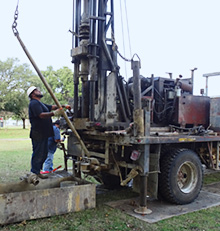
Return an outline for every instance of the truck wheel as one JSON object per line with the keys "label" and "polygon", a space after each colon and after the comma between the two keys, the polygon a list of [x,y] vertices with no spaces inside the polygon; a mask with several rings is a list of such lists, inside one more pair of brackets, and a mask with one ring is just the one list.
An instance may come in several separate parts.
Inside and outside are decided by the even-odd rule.
{"label": "truck wheel", "polygon": [[200,192],[202,186],[203,178],[203,171],[201,162],[198,156],[194,151],[187,149],[172,149],[165,153],[162,157],[160,161],[160,167],[161,172],[159,175],[159,183],[158,187],[159,191],[159,196],[168,201],[172,203],[179,204],[185,204],[190,203],[195,200],[198,196]]}

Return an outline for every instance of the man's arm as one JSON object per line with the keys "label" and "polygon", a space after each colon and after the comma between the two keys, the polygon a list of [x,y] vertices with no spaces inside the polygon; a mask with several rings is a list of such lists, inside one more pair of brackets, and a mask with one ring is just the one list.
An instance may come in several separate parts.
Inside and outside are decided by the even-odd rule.
{"label": "man's arm", "polygon": [[52,106],[51,110],[55,110],[58,109],[57,105],[52,105]]}
{"label": "man's arm", "polygon": [[53,112],[43,112],[42,113],[41,112],[39,116],[42,120],[43,119],[49,118],[55,115],[54,114]]}
{"label": "man's arm", "polygon": [[50,117],[54,116],[58,116],[62,114],[63,109],[61,108],[57,109],[59,108],[55,105],[51,105],[50,107],[52,107],[48,110],[53,110],[53,112],[44,112],[40,113],[39,117],[42,119],[50,118]]}
{"label": "man's arm", "polygon": [[[55,115],[55,113],[53,112],[43,112],[38,116],[42,119],[49,118]],[[58,110],[58,109],[57,105],[51,105],[51,109],[52,111],[57,110]],[[68,105],[62,105],[62,108],[60,109],[65,108],[70,109],[72,108]]]}
{"label": "man's arm", "polygon": [[[65,108],[69,110],[71,109],[71,106],[69,105],[61,105],[62,108]],[[55,110],[58,109],[57,105],[52,105],[52,106],[51,110]]]}

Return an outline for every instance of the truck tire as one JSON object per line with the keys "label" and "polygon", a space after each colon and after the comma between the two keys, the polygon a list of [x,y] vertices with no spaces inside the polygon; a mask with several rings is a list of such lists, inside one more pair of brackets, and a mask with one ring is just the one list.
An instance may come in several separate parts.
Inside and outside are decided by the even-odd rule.
{"label": "truck tire", "polygon": [[160,161],[160,168],[161,172],[159,175],[159,182],[158,186],[159,196],[171,203],[180,204],[186,204],[190,203],[195,200],[198,196],[200,192],[202,186],[203,180],[203,172],[202,165],[200,159],[197,154],[193,151],[188,149],[170,149],[170,151],[167,151],[162,157]]}

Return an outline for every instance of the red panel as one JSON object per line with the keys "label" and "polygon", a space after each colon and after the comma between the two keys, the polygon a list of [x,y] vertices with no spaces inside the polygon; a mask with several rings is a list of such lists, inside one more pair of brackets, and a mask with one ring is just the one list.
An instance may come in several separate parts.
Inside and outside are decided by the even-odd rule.
{"label": "red panel", "polygon": [[177,110],[175,118],[176,120],[175,122],[183,126],[188,125],[186,124],[193,125],[204,125],[205,127],[209,125],[210,97],[200,96],[187,95],[179,97],[177,105]]}

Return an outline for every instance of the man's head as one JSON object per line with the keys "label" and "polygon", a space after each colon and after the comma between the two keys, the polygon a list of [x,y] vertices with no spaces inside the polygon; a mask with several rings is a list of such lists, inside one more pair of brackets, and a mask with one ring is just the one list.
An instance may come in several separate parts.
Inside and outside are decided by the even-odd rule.
{"label": "man's head", "polygon": [[60,126],[60,120],[56,120],[53,124],[59,128]]}
{"label": "man's head", "polygon": [[38,87],[32,86],[27,90],[27,94],[30,99],[35,99],[33,98],[38,99],[39,99],[43,97],[42,93],[40,92],[41,91],[36,88]]}

